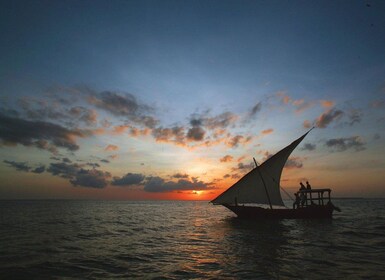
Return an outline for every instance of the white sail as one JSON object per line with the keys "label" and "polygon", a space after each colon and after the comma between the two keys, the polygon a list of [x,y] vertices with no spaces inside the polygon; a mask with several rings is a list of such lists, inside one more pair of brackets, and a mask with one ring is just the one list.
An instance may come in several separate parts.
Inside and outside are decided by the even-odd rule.
{"label": "white sail", "polygon": [[210,202],[214,204],[255,203],[260,204],[284,205],[282,199],[280,192],[280,180],[282,171],[289,156],[292,152],[305,137],[309,132],[308,132],[268,159],[261,165],[253,169],[228,189]]}

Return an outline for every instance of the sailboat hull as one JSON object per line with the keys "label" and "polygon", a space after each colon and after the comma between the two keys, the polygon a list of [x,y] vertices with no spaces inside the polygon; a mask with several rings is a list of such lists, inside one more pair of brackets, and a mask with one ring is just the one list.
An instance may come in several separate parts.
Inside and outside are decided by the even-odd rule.
{"label": "sailboat hull", "polygon": [[319,205],[314,205],[302,208],[294,209],[264,209],[266,208],[248,206],[222,205],[224,206],[236,214],[239,218],[252,219],[309,219],[331,219],[333,213],[334,207],[330,205],[321,206]]}

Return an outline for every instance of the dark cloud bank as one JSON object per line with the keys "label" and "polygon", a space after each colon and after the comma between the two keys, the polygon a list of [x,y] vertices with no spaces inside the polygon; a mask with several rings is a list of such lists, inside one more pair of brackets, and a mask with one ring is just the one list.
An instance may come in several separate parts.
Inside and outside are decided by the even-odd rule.
{"label": "dark cloud bank", "polygon": [[47,172],[55,176],[61,177],[68,180],[73,186],[79,186],[93,188],[104,188],[110,184],[114,186],[128,187],[133,186],[143,186],[144,191],[149,192],[168,192],[188,190],[203,190],[214,189],[212,187],[197,178],[193,177],[189,180],[189,175],[185,174],[177,173],[170,177],[178,179],[177,181],[169,181],[157,176],[146,176],[142,174],[134,173],[128,173],[121,177],[115,177],[111,180],[111,173],[94,168],[90,169],[83,168],[90,165],[89,163],[84,164],[72,163],[67,163],[64,159],[60,162],[50,163],[49,167],[41,166],[33,168],[25,162],[19,162],[4,160],[3,162],[19,171],[27,172],[40,173]]}
{"label": "dark cloud bank", "polygon": [[79,147],[76,142],[76,138],[81,138],[92,135],[89,131],[85,130],[75,129],[71,130],[59,125],[42,121],[30,121],[14,117],[10,117],[0,113],[0,138],[1,144],[5,145],[14,146],[18,144],[26,146],[33,146],[42,149],[48,150],[52,152],[56,152],[58,148],[64,148],[70,151],[75,151],[79,149]]}
{"label": "dark cloud bank", "polygon": [[341,152],[349,149],[353,149],[357,151],[361,151],[365,149],[365,142],[358,136],[351,136],[353,137],[329,139],[325,143],[325,145],[335,151]]}

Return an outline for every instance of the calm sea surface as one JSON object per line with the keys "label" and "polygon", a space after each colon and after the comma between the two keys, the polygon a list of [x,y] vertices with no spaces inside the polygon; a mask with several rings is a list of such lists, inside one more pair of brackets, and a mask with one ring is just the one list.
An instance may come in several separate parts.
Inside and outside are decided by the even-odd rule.
{"label": "calm sea surface", "polygon": [[211,205],[207,202],[157,202],[67,201],[0,201],[0,279],[82,278],[95,279],[104,278],[175,279],[203,278],[208,279],[385,279],[385,200],[358,200],[334,200],[335,205],[339,206],[343,212],[335,214],[333,220],[291,220],[252,222],[238,219],[224,207]]}

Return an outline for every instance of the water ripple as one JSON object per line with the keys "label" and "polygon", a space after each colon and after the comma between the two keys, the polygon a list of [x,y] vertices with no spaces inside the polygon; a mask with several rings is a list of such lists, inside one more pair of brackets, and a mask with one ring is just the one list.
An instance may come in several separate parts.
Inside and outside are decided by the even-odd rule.
{"label": "water ripple", "polygon": [[0,239],[0,271],[3,278],[77,278],[100,279],[110,278],[151,279],[351,279],[381,279],[385,277],[385,270],[382,263],[385,258],[385,239],[384,234],[385,200],[342,200],[335,203],[344,210],[336,214],[333,220],[318,220],[248,221],[240,220],[223,207],[215,207],[205,202],[112,202],[90,201],[2,201],[0,205],[1,210]]}

